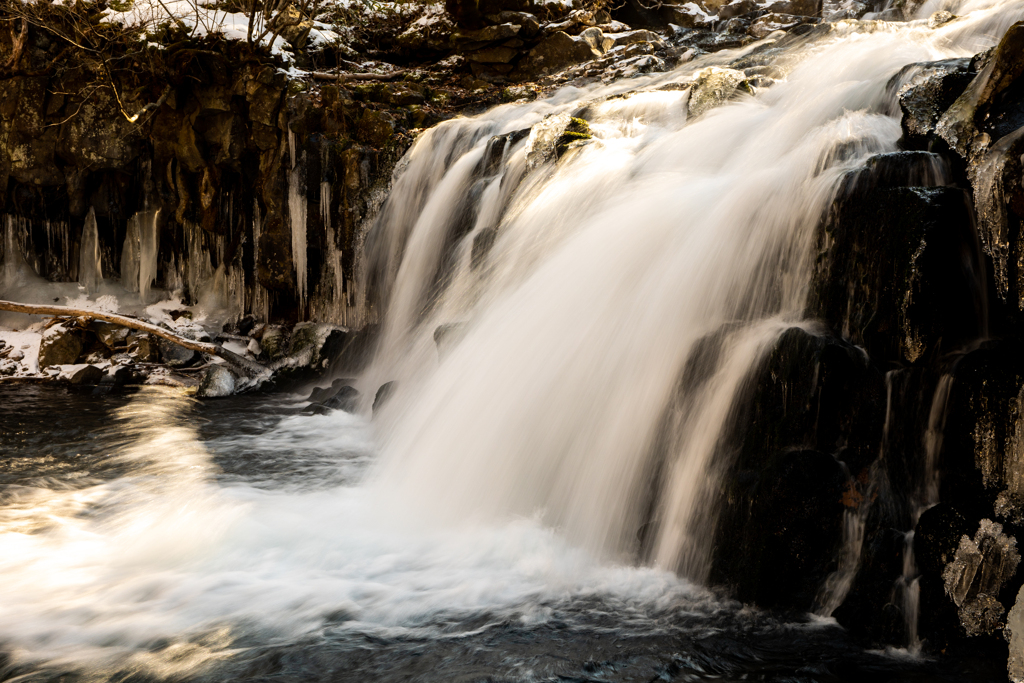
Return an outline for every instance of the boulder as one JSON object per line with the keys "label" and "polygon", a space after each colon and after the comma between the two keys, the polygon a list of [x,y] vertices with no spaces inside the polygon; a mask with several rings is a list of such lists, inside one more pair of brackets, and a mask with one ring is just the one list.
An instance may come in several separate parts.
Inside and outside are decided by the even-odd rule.
{"label": "boulder", "polygon": [[160,358],[159,346],[156,339],[148,333],[142,332],[135,332],[129,334],[126,341],[128,345],[128,352],[135,361],[145,363],[154,363],[159,362]]}
{"label": "boulder", "polygon": [[708,14],[694,2],[678,5],[665,4],[661,7],[660,12],[666,22],[685,28],[711,28],[714,23],[714,18]]}
{"label": "boulder", "polygon": [[534,75],[546,75],[555,73],[569,67],[601,56],[602,53],[585,40],[573,37],[563,32],[556,32],[543,40],[529,52],[525,61],[525,70]]}
{"label": "boulder", "polygon": [[434,330],[433,337],[439,358],[443,359],[451,349],[455,347],[465,334],[465,323],[459,322],[454,323],[448,323],[440,325]]}
{"label": "boulder", "polygon": [[[781,336],[750,378],[752,390],[736,407],[720,452],[735,455],[718,486],[722,493],[711,571],[711,581],[731,586],[739,599],[767,606],[809,610],[815,606],[820,588],[835,569],[843,535],[844,513],[856,511],[865,499],[854,481],[875,457],[884,422],[885,392],[883,376],[869,366],[860,350],[835,339],[792,327]],[[688,360],[679,384],[694,386],[713,377],[720,351],[732,331],[727,329],[704,339]],[[682,401],[673,408],[681,417],[677,420],[667,419],[664,424],[682,424],[687,407]]]}
{"label": "boulder", "polygon": [[695,75],[688,102],[688,117],[697,118],[712,109],[721,105],[743,90],[742,86],[746,79],[742,71],[718,67],[708,67]]}
{"label": "boulder", "polygon": [[758,39],[763,38],[776,31],[787,31],[803,24],[816,22],[814,18],[796,15],[779,13],[771,13],[763,16],[754,21],[747,30],[748,34]]}
{"label": "boulder", "polygon": [[336,410],[353,413],[357,410],[360,397],[360,394],[354,387],[346,385],[340,388],[338,392],[333,396],[325,400],[321,403],[324,407]]}
{"label": "boulder", "polygon": [[226,367],[220,364],[214,364],[207,370],[202,379],[197,390],[196,395],[201,398],[213,398],[230,396],[234,393],[236,386],[236,379],[233,373]]}
{"label": "boulder", "polygon": [[823,5],[822,0],[777,0],[761,7],[768,13],[813,17],[820,17]]}
{"label": "boulder", "polygon": [[286,355],[288,351],[289,336],[286,330],[282,327],[278,325],[268,325],[265,329],[262,336],[259,341],[263,353],[268,360],[276,360]]}
{"label": "boulder", "polygon": [[952,187],[901,186],[892,167],[901,168],[909,179],[922,159],[901,155],[869,163],[846,180],[846,194],[837,198],[819,232],[819,248],[806,315],[823,321],[835,334],[865,348],[874,362],[913,362],[930,350],[949,350],[976,338],[984,327],[984,285],[979,278],[984,271],[973,231],[970,204],[963,190]]}
{"label": "boulder", "polygon": [[[965,90],[943,114],[936,125],[936,132],[954,150],[966,159],[970,159],[976,151],[978,146],[985,147],[990,139],[997,139],[1020,127],[1024,122],[1016,97],[1000,98],[1024,73],[1024,22],[1019,22],[1010,27],[978,73]],[[984,121],[985,131],[978,130],[979,123]],[[989,133],[987,138],[982,136],[982,132]]]}
{"label": "boulder", "polygon": [[754,11],[757,7],[753,0],[733,0],[733,1],[721,7],[718,14],[719,19],[726,20],[738,17]]}
{"label": "boulder", "polygon": [[195,351],[186,348],[168,340],[160,338],[158,342],[159,349],[162,362],[170,367],[184,367],[193,363],[199,355]]}
{"label": "boulder", "polygon": [[110,349],[121,348],[127,346],[127,340],[131,330],[109,323],[96,320],[92,320],[89,324],[87,329],[94,333],[99,341],[104,345]]}
{"label": "boulder", "polygon": [[606,50],[614,47],[623,46],[646,42],[659,42],[663,39],[659,34],[648,30],[641,29],[637,30],[620,33],[608,33],[604,34],[605,38],[611,41],[610,46]]}
{"label": "boulder", "polygon": [[504,11],[494,15],[487,16],[494,24],[508,24],[521,26],[517,36],[523,38],[531,38],[537,35],[540,31],[541,24],[535,15],[525,12]]}
{"label": "boulder", "polygon": [[913,149],[926,149],[934,138],[936,125],[942,115],[964,91],[975,75],[970,69],[971,59],[962,58],[907,65],[890,82],[890,88],[899,87],[898,98],[903,116],[901,121],[904,146]]}
{"label": "boulder", "polygon": [[104,376],[104,371],[95,365],[87,364],[82,364],[78,365],[70,365],[62,367],[58,378],[67,382],[72,385],[96,385],[100,383]]}
{"label": "boulder", "polygon": [[510,62],[518,56],[518,51],[512,48],[499,46],[485,48],[467,53],[466,56],[471,61],[482,63],[491,63],[506,64]]}
{"label": "boulder", "polygon": [[39,350],[39,364],[40,368],[56,365],[73,365],[81,353],[83,345],[81,337],[77,330],[73,329],[62,323],[52,326],[42,333]]}
{"label": "boulder", "polygon": [[340,392],[345,386],[350,386],[353,380],[349,378],[339,378],[334,380],[329,387],[314,387],[307,400],[313,403],[322,403],[332,398]]}
{"label": "boulder", "polygon": [[372,406],[372,410],[374,414],[386,403],[393,394],[397,386],[395,381],[390,381],[381,385],[376,392]]}

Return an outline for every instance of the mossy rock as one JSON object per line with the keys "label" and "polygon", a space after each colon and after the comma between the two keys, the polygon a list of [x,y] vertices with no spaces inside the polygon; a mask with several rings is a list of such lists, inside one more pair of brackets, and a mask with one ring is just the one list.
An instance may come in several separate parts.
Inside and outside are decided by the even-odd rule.
{"label": "mossy rock", "polygon": [[590,131],[589,124],[585,119],[573,117],[568,125],[556,140],[555,145],[556,158],[561,158],[568,150],[572,143],[579,141],[592,139],[592,135]]}

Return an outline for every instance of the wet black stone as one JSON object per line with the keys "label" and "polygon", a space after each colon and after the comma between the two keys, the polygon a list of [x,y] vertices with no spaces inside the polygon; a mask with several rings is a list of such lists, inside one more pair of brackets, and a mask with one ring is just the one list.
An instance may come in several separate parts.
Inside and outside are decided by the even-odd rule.
{"label": "wet black stone", "polygon": [[341,410],[345,412],[354,412],[357,408],[360,394],[353,386],[342,386],[334,396],[321,402],[323,406],[334,410]]}
{"label": "wet black stone", "polygon": [[752,392],[737,408],[722,451],[736,453],[734,464],[723,476],[722,497],[711,575],[713,582],[731,586],[738,598],[769,606],[805,610],[813,609],[820,587],[835,568],[845,510],[856,506],[860,499],[850,496],[851,477],[873,457],[884,417],[884,390],[881,376],[869,367],[862,352],[838,340],[794,328],[784,333],[752,379]]}
{"label": "wet black stone", "polygon": [[372,409],[374,413],[385,404],[393,393],[396,387],[396,381],[390,381],[381,385],[376,392],[372,406]]}
{"label": "wet black stone", "polygon": [[807,312],[809,318],[822,320],[833,332],[866,349],[874,362],[913,362],[932,350],[947,351],[978,337],[984,328],[986,316],[984,270],[968,198],[963,190],[950,187],[860,187],[867,183],[859,178],[856,190],[835,202],[823,226]]}

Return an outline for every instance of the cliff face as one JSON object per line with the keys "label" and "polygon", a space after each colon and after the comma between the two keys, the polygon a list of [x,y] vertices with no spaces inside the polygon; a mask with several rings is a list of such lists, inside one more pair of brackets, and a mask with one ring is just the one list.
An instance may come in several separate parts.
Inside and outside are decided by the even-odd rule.
{"label": "cliff face", "polygon": [[28,24],[26,33],[0,44],[0,62],[9,65],[0,79],[0,207],[14,238],[39,275],[51,281],[78,281],[86,215],[95,215],[103,278],[121,277],[131,217],[138,215],[154,216],[159,248],[155,286],[180,291],[186,301],[196,301],[219,269],[238,314],[253,314],[258,320],[317,320],[360,326],[373,317],[355,288],[356,254],[364,225],[379,203],[394,163],[412,141],[408,129],[423,123],[427,88],[413,81],[347,89],[334,84],[312,87],[292,81],[277,63],[244,52],[242,45],[211,39],[143,50],[129,62],[92,59],[89,52],[72,50],[41,28]]}

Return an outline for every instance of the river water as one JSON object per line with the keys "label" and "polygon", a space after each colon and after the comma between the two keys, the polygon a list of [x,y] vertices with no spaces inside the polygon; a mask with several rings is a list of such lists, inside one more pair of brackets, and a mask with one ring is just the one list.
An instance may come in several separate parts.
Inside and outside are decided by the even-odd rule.
{"label": "river water", "polygon": [[[391,195],[366,243],[367,273],[384,312],[377,354],[355,383],[364,398],[359,414],[306,415],[301,395],[250,396],[200,403],[173,389],[149,387],[100,396],[23,385],[0,387],[0,677],[6,680],[645,681],[668,680],[879,681],[1002,680],[1005,663],[962,653],[934,659],[900,650],[865,651],[830,618],[762,613],[704,588],[714,527],[714,473],[721,470],[721,434],[751,372],[785,328],[816,326],[803,318],[818,223],[843,175],[872,155],[896,150],[900,129],[892,76],[908,63],[967,56],[991,46],[1024,11],[1024,3],[976,0],[949,5],[964,18],[947,24],[844,22],[767,55],[778,82],[718,108],[692,107],[684,83],[707,78],[745,53],[717,53],[663,74],[557,93],[550,99],[447,122],[424,134],[401,165]],[[549,121],[570,114],[586,116],[594,139],[556,161],[542,132]],[[398,381],[393,396],[371,419],[369,402],[385,381]],[[707,358],[696,379],[680,373],[702,350]]]}
{"label": "river water", "polygon": [[834,622],[804,615],[774,616],[721,598],[668,572],[608,562],[572,547],[532,518],[450,532],[411,531],[361,485],[376,457],[370,423],[341,412],[323,416],[302,415],[299,397],[238,398],[203,404],[168,388],[144,388],[101,398],[64,389],[20,386],[0,388],[0,531],[0,621],[1,679],[24,681],[264,680],[285,681],[724,681],[1002,680],[1003,662],[929,659],[861,649]]}

